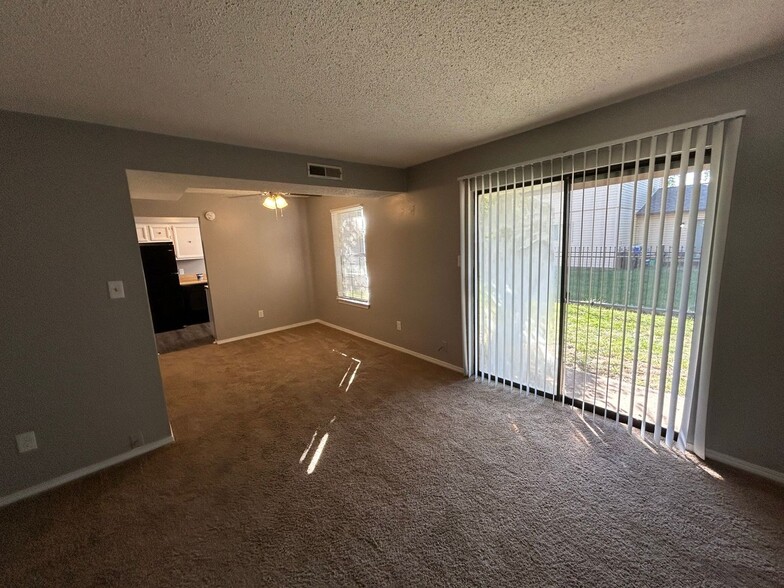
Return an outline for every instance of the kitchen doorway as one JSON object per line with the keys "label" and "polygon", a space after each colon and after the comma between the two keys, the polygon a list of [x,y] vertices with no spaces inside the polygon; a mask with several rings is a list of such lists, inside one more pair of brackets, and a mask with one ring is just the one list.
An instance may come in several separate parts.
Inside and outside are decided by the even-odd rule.
{"label": "kitchen doorway", "polygon": [[212,317],[209,283],[198,218],[182,217],[134,217],[144,272],[148,298],[158,353],[162,354],[213,343],[215,339]]}

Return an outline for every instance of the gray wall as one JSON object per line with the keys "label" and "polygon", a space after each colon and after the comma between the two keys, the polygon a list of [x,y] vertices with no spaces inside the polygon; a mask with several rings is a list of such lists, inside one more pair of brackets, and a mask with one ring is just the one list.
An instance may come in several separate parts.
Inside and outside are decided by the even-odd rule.
{"label": "gray wall", "polygon": [[[187,194],[177,201],[132,200],[133,215],[147,217],[199,217],[217,340],[226,339],[313,319],[314,315],[306,205],[304,199],[290,198],[282,217],[277,219],[274,212],[261,206],[256,198],[230,199],[216,195]],[[211,222],[204,219],[203,213],[208,210],[216,212],[216,220]],[[258,310],[264,310],[265,318],[258,318]]]}
{"label": "gray wall", "polygon": [[[457,250],[451,246],[459,224],[459,216],[453,206],[443,204],[440,199],[400,194],[376,199],[321,198],[308,201],[317,316],[322,320],[458,365],[462,365],[460,326],[459,269],[457,265]],[[366,309],[338,302],[330,209],[362,203],[366,220],[366,243],[368,270],[370,282],[370,307]],[[447,351],[440,351],[441,341],[447,341]],[[396,331],[396,320],[402,321],[402,331]],[[450,289],[457,287],[457,296]]]}
{"label": "gray wall", "polygon": [[[131,169],[297,183],[320,184],[305,176],[306,156],[270,152],[0,111],[0,198],[4,209],[0,219],[0,283],[3,287],[0,315],[4,340],[0,352],[0,497],[128,451],[130,434],[142,431],[147,443],[167,437],[169,430],[125,171]],[[403,191],[405,178],[402,170],[337,162],[344,167],[345,187],[391,191]],[[35,429],[40,447],[31,453],[17,455],[14,435]],[[124,279],[127,298],[119,301],[108,301],[106,280]]]}
{"label": "gray wall", "polygon": [[[457,177],[741,109],[749,111],[742,130],[716,330],[716,340],[707,434],[707,448],[760,465],[784,472],[784,437],[779,423],[784,412],[784,255],[784,192],[781,171],[784,152],[784,53],[690,82],[436,160],[408,169],[408,193],[368,204],[368,259],[371,282],[371,308],[366,311],[336,304],[328,209],[332,201],[309,202],[317,315],[327,321],[461,365],[459,272],[455,262],[459,249],[459,210]],[[436,351],[440,339],[448,341],[448,352],[440,356]],[[403,319],[404,332],[395,332],[395,319]],[[414,211],[409,217],[403,211],[413,203]]]}

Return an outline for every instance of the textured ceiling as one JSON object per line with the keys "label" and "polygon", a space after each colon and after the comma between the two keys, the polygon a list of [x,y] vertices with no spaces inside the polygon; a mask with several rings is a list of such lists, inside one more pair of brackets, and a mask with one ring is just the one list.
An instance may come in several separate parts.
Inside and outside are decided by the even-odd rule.
{"label": "textured ceiling", "polygon": [[285,2],[263,2],[174,0],[133,2],[3,0],[0,22],[0,108],[36,113],[176,135],[361,162],[407,166],[784,48],[784,0],[584,0],[364,1],[292,0]]}

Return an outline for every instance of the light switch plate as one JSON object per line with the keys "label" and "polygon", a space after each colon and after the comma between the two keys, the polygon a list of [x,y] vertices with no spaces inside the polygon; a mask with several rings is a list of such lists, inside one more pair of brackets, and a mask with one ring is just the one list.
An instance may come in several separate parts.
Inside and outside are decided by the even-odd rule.
{"label": "light switch plate", "polygon": [[123,281],[119,280],[115,281],[109,281],[107,282],[109,293],[109,299],[120,299],[125,298],[124,287]]}
{"label": "light switch plate", "polygon": [[37,442],[34,430],[16,435],[16,439],[17,447],[19,453],[25,453],[37,449]]}

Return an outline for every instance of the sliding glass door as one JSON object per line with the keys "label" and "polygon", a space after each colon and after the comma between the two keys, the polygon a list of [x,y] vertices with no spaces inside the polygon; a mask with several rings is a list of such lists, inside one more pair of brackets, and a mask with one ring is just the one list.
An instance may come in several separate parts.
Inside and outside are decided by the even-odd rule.
{"label": "sliding glass door", "polygon": [[725,120],[679,128],[461,179],[464,357],[467,375],[542,396],[649,431],[673,444],[683,422],[687,428],[704,416],[705,407],[694,399],[708,394],[710,357],[701,354],[714,329],[704,312],[715,312],[716,286],[723,246],[717,235],[726,230],[728,199],[719,200],[719,185],[729,189],[740,125],[737,116],[726,123],[731,130],[731,148],[725,148]]}
{"label": "sliding glass door", "polygon": [[588,168],[575,179],[569,194],[569,226],[564,348],[563,355],[564,383],[563,392],[567,400],[589,410],[628,422],[630,418],[654,432],[657,421],[661,429],[679,431],[690,356],[705,217],[710,179],[710,164],[703,148],[702,155],[681,158],[679,154],[650,161],[646,159],[617,169],[591,168],[592,156],[587,156]]}

